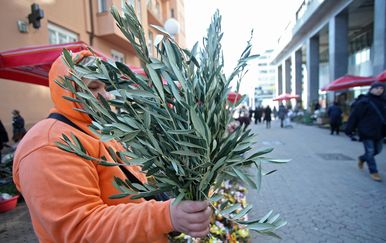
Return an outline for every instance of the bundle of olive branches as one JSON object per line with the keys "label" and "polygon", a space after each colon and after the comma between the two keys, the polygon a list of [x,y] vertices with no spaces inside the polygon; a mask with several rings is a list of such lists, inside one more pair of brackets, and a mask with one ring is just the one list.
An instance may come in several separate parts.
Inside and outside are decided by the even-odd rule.
{"label": "bundle of olive branches", "polygon": [[[121,16],[113,6],[112,13],[119,28],[127,38],[139,57],[146,76],[136,74],[123,63],[98,60],[91,66],[74,65],[70,54],[64,49],[63,58],[72,71],[72,75],[56,82],[64,88],[70,90],[75,94],[76,98],[65,97],[82,105],[82,111],[94,118],[90,129],[100,136],[102,141],[114,139],[120,142],[128,150],[116,152],[109,147],[109,153],[114,161],[108,161],[104,158],[94,158],[90,156],[76,137],[63,135],[63,141],[57,145],[65,150],[107,166],[115,166],[124,163],[130,165],[140,164],[147,176],[153,179],[147,184],[140,184],[118,178],[114,178],[114,183],[121,193],[111,197],[116,198],[132,195],[136,198],[146,197],[169,191],[175,199],[174,204],[184,199],[219,201],[223,196],[215,193],[225,179],[236,178],[252,188],[260,188],[261,178],[264,173],[261,168],[262,162],[285,162],[264,157],[271,149],[261,151],[245,156],[252,149],[255,139],[249,130],[240,127],[230,134],[227,130],[227,125],[232,122],[234,109],[243,99],[233,104],[227,100],[231,81],[237,78],[237,90],[246,71],[247,62],[257,56],[250,55],[252,46],[249,40],[235,68],[228,78],[223,73],[224,64],[221,46],[221,17],[218,11],[214,15],[201,49],[196,44],[191,51],[180,48],[173,39],[162,28],[153,26],[163,33],[163,38],[156,43],[157,57],[150,57],[142,27],[136,16],[133,8],[126,4]],[[285,224],[278,214],[274,215],[270,212],[261,219],[246,222],[241,220],[251,209],[250,205],[243,208],[241,204],[230,205],[227,201],[217,213],[259,232],[267,234]],[[81,78],[100,79],[107,84],[109,92],[116,98],[106,101],[102,96],[94,97]],[[256,174],[251,176],[243,171],[242,167],[251,165],[256,167]]]}

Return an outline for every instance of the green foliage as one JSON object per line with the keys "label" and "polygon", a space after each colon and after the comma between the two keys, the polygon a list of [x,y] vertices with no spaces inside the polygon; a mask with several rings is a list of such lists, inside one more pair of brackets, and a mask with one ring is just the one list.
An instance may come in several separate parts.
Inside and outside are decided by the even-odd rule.
{"label": "green foliage", "polygon": [[[81,103],[85,107],[82,111],[92,116],[94,120],[90,129],[100,136],[103,142],[114,139],[123,144],[128,152],[118,152],[108,149],[113,161],[108,161],[104,158],[91,158],[75,135],[70,137],[63,135],[62,142],[57,145],[62,149],[107,166],[113,166],[120,163],[131,164],[141,164],[146,175],[154,178],[151,184],[138,185],[116,177],[114,184],[122,193],[113,197],[118,198],[134,194],[133,198],[137,198],[155,195],[161,192],[169,192],[175,199],[175,204],[184,199],[201,200],[222,196],[211,192],[216,190],[226,178],[235,178],[254,188],[260,189],[262,173],[261,162],[285,162],[261,157],[272,150],[260,151],[249,156],[245,156],[251,149],[256,139],[251,132],[240,127],[230,135],[227,130],[227,125],[233,120],[232,115],[236,104],[229,103],[227,99],[231,81],[236,78],[238,88],[248,62],[256,56],[250,55],[252,46],[249,39],[246,47],[230,77],[225,77],[223,70],[224,65],[221,47],[221,15],[216,11],[208,30],[208,34],[204,39],[204,47],[199,52],[197,43],[192,50],[181,49],[171,37],[165,34],[157,47],[158,58],[149,56],[142,28],[131,6],[126,5],[122,15],[113,7],[112,13],[120,29],[130,42],[141,61],[146,76],[135,74],[123,63],[115,63],[98,60],[94,66],[87,67],[72,64],[68,53],[64,50],[64,60],[73,71],[72,77],[64,77],[58,83],[63,87],[73,92],[76,96],[75,102]],[[269,215],[263,220],[244,222],[238,221],[250,208],[243,210],[238,214],[233,213],[242,207],[237,204],[220,211],[224,216],[246,225],[250,228],[262,233],[284,226],[283,221]],[[80,79],[80,75],[101,80],[106,83],[110,92],[116,97],[108,102],[101,96],[95,98]],[[256,167],[256,175],[247,174],[239,168],[252,165]]]}

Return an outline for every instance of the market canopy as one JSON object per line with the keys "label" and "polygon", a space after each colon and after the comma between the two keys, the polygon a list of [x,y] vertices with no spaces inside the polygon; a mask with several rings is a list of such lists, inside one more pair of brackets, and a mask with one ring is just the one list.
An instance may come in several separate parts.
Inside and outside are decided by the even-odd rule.
{"label": "market canopy", "polygon": [[297,99],[301,96],[297,95],[294,95],[286,93],[284,93],[280,95],[273,99],[273,101],[281,101],[285,100],[287,101],[293,99]]}
{"label": "market canopy", "polygon": [[358,76],[350,75],[345,75],[328,84],[321,89],[323,91],[333,91],[342,90],[354,87],[371,85],[376,79],[377,78],[371,77]]}
{"label": "market canopy", "polygon": [[[0,78],[7,79],[41,85],[48,86],[48,73],[53,62],[61,55],[63,48],[75,52],[88,49],[88,46],[83,42],[74,42],[72,43],[34,46],[4,51],[0,52]],[[97,55],[106,58],[103,54],[96,52]]]}
{"label": "market canopy", "polygon": [[236,92],[232,91],[230,91],[227,96],[228,101],[234,104],[235,103],[237,103],[242,97],[242,95]]}
{"label": "market canopy", "polygon": [[376,80],[382,82],[386,82],[386,70],[383,71],[383,72],[378,75],[377,74]]}

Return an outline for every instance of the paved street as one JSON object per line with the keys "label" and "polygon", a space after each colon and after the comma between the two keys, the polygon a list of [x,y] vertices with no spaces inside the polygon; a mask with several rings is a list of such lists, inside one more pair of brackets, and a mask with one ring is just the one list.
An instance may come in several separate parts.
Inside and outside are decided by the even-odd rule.
{"label": "paved street", "polygon": [[[267,129],[262,125],[252,125],[253,131],[258,134],[257,141],[257,147],[274,147],[274,150],[269,157],[278,158],[292,158],[289,164],[264,166],[268,169],[278,169],[278,171],[264,178],[261,192],[249,191],[248,201],[253,203],[255,216],[251,215],[251,218],[263,215],[271,209],[280,213],[289,223],[277,232],[283,240],[274,239],[266,236],[254,236],[252,242],[348,242],[352,243],[357,242],[386,242],[386,180],[381,183],[372,181],[369,176],[367,170],[361,172],[357,166],[356,158],[363,150],[362,143],[350,141],[343,133],[339,136],[329,134],[328,130],[315,127],[293,124],[293,128],[280,128],[278,122],[274,121],[271,129]],[[386,153],[384,149],[381,154],[376,157],[381,176],[386,179]]]}
{"label": "paved street", "polygon": [[[278,171],[264,178],[261,192],[249,190],[248,201],[254,203],[254,215],[250,215],[250,219],[263,215],[271,209],[281,213],[282,217],[289,223],[277,232],[283,238],[280,240],[258,235],[253,237],[252,242],[305,242],[309,243],[318,242],[341,242],[358,243],[369,242],[373,243],[386,242],[386,181],[379,183],[371,180],[367,171],[361,171],[357,168],[356,159],[363,149],[360,142],[351,142],[345,135],[331,136],[328,130],[315,127],[293,124],[293,128],[280,128],[278,122],[274,121],[271,129],[267,129],[262,125],[252,125],[252,129],[257,133],[257,148],[275,147],[275,149],[269,156],[275,158],[292,158],[291,162],[287,164],[265,165],[266,169],[278,169]],[[25,204],[20,204],[16,209],[7,213],[0,214],[0,242],[36,242],[26,210]],[[386,180],[386,148],[377,158],[380,174]]]}

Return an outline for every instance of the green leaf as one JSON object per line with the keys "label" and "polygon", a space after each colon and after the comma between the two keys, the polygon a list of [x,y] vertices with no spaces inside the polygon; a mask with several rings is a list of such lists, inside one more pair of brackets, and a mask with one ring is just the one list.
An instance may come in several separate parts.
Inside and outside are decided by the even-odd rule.
{"label": "green leaf", "polygon": [[178,134],[176,135],[183,134],[190,134],[194,133],[195,130],[167,130],[166,132],[170,134]]}
{"label": "green leaf", "polygon": [[272,217],[271,216],[267,222],[269,224],[273,224],[280,216],[280,214],[277,214]]}
{"label": "green leaf", "polygon": [[243,217],[248,213],[250,212],[253,207],[251,206],[253,205],[249,205],[243,209],[237,214],[232,217],[232,219],[237,220]]}
{"label": "green leaf", "polygon": [[257,222],[261,223],[265,223],[270,216],[272,215],[273,211],[274,210],[271,210]]}
{"label": "green leaf", "polygon": [[119,166],[122,164],[109,162],[102,161],[98,163],[103,166]]}
{"label": "green leaf", "polygon": [[205,149],[205,148],[199,145],[188,142],[182,141],[176,141],[177,144],[184,146],[190,147],[192,148]]}
{"label": "green leaf", "polygon": [[273,148],[270,148],[260,151],[257,152],[250,156],[249,155],[249,159],[253,159],[257,158],[262,155],[265,154],[269,153],[273,151]]}
{"label": "green leaf", "polygon": [[178,186],[178,184],[174,181],[170,179],[163,177],[159,178],[160,181],[167,184],[175,186]]}
{"label": "green leaf", "polygon": [[71,147],[59,142],[54,143],[61,149],[65,151],[73,153],[74,152],[71,148]]}
{"label": "green leaf", "polygon": [[200,157],[201,155],[197,153],[193,152],[189,150],[179,150],[175,151],[171,151],[170,153],[180,155],[185,156]]}
{"label": "green leaf", "polygon": [[63,55],[65,63],[71,68],[74,68],[74,65],[71,54],[70,55],[69,51],[64,48],[63,49]]}
{"label": "green leaf", "polygon": [[231,213],[241,208],[241,204],[237,203],[238,204],[235,204],[225,209],[220,212],[222,215],[226,215]]}
{"label": "green leaf", "polygon": [[247,228],[251,230],[260,231],[272,230],[274,228],[271,224],[261,223],[255,223],[253,224],[247,225]]}
{"label": "green leaf", "polygon": [[182,200],[185,196],[185,192],[183,191],[181,192],[180,192],[178,196],[177,196],[173,202],[173,205],[176,205],[182,201]]}
{"label": "green leaf", "polygon": [[235,172],[238,177],[239,178],[247,185],[252,188],[257,189],[257,187],[256,183],[253,182],[249,177],[250,176],[245,175],[243,172],[238,169],[234,167],[232,167],[233,171]]}
{"label": "green leaf", "polygon": [[219,194],[214,194],[210,199],[211,202],[216,202],[223,198],[223,195]]}
{"label": "green leaf", "polygon": [[150,26],[163,34],[169,36],[170,37],[169,33],[161,27],[156,25],[151,24]]}
{"label": "green leaf", "polygon": [[194,127],[202,138],[207,139],[206,136],[204,123],[203,125],[202,119],[200,119],[200,117],[192,107],[190,110],[190,113],[192,121]]}
{"label": "green leaf", "polygon": [[288,159],[266,159],[264,160],[272,163],[286,163],[292,160]]}
{"label": "green leaf", "polygon": [[164,102],[165,100],[165,96],[162,82],[159,76],[153,68],[148,63],[147,67],[150,77],[158,92],[160,96],[160,97]]}
{"label": "green leaf", "polygon": [[116,194],[109,196],[109,199],[119,199],[132,195],[129,193],[122,193],[120,194]]}

